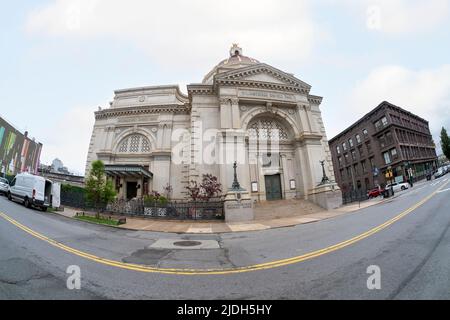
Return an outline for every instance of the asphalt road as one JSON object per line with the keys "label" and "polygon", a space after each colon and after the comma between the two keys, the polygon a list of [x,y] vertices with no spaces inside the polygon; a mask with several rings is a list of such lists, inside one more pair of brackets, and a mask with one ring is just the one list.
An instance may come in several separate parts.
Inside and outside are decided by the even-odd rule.
{"label": "asphalt road", "polygon": [[[0,212],[27,228],[28,233],[0,215],[0,299],[450,299],[450,177],[446,176],[435,181],[418,184],[390,201],[332,219],[299,226],[262,231],[212,235],[186,235],[122,230],[75,221],[52,214],[29,209],[0,197]],[[151,247],[158,239],[203,240],[215,240],[220,245],[220,249],[188,250],[156,249]],[[72,265],[79,266],[81,271],[81,290],[67,290],[67,268]],[[377,265],[381,271],[381,290],[367,289],[367,267]],[[80,257],[69,250],[119,262],[119,266],[110,266],[99,260]],[[123,269],[123,262],[154,267],[151,272]],[[311,252],[317,252],[309,258],[286,261],[277,266],[269,263],[282,259],[302,256]],[[42,239],[42,235],[71,249],[63,250]],[[204,269],[227,270],[224,274],[201,274]],[[402,213],[406,213],[380,230],[374,229]],[[187,276],[176,270],[188,268],[199,271]],[[354,241],[344,246],[333,246],[349,239]],[[169,269],[175,271],[171,274],[158,272]],[[254,266],[252,270],[241,269],[248,266]],[[268,263],[266,268],[256,266]],[[425,199],[421,206],[414,206]],[[369,230],[371,234],[361,237]]]}

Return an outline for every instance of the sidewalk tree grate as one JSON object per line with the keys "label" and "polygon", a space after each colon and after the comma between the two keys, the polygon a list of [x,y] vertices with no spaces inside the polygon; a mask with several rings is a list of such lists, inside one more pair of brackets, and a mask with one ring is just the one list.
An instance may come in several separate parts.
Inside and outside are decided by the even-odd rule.
{"label": "sidewalk tree grate", "polygon": [[185,247],[192,247],[201,245],[202,243],[198,241],[179,241],[172,243],[176,246]]}

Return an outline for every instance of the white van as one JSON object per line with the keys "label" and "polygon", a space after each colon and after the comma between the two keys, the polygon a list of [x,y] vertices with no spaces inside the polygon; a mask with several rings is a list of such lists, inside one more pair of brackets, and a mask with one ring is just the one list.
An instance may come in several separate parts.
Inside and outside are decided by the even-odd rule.
{"label": "white van", "polygon": [[26,173],[21,173],[14,178],[10,184],[8,195],[8,200],[18,201],[22,202],[27,208],[38,207],[42,209],[42,211],[47,211],[47,208],[52,204],[52,181],[46,179],[40,176],[37,176]]}

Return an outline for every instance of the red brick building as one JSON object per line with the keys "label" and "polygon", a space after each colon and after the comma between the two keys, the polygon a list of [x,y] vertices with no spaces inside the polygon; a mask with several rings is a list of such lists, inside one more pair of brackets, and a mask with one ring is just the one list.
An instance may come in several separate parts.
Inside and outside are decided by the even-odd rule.
{"label": "red brick building", "polygon": [[[417,180],[422,178],[437,166],[437,157],[428,122],[424,119],[388,102],[385,101],[348,128],[329,141],[336,179],[343,192],[354,190],[368,190],[378,185],[382,186],[391,181],[404,182],[410,177]],[[394,177],[386,178],[386,171],[392,171]]]}

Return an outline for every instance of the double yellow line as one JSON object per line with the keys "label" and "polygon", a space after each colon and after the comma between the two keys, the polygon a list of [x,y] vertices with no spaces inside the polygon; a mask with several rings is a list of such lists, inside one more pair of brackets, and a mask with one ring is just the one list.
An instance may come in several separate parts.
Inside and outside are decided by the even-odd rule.
{"label": "double yellow line", "polygon": [[393,224],[409,214],[421,206],[428,201],[448,184],[448,182],[422,200],[393,218],[378,226],[353,238],[325,248],[302,255],[290,258],[250,266],[225,269],[187,269],[165,268],[159,268],[140,265],[132,264],[106,259],[75,249],[45,236],[31,229],[11,218],[0,211],[0,216],[4,219],[27,233],[60,249],[80,257],[102,264],[123,269],[149,273],[153,273],[177,275],[222,275],[235,274],[263,270],[271,269],[298,263],[330,253],[354,244],[366,238],[379,232]]}

